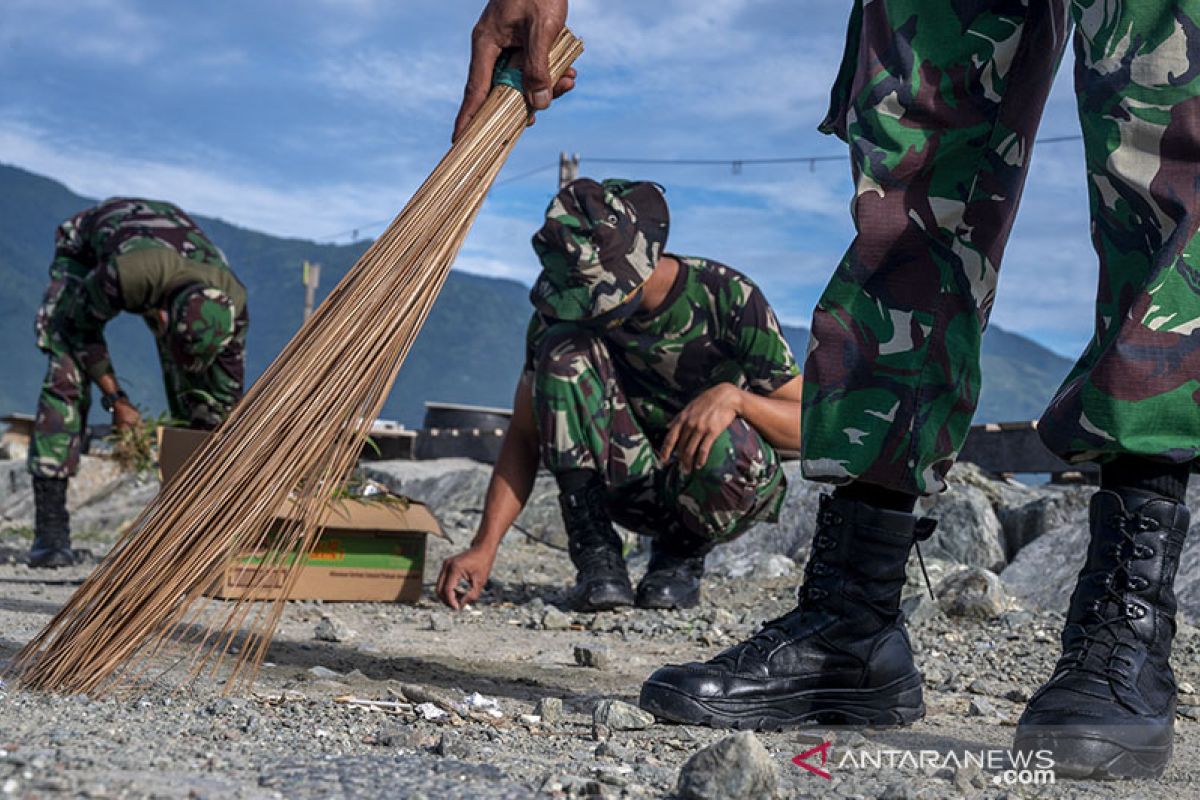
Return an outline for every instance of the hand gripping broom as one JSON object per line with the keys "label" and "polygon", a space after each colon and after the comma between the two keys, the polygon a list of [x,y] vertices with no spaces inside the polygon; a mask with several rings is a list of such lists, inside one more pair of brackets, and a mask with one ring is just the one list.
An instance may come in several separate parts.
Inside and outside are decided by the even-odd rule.
{"label": "hand gripping broom", "polygon": [[[44,629],[21,650],[10,669],[21,686],[43,690],[97,694],[135,684],[151,665],[162,666],[168,653],[181,653],[193,679],[206,671],[224,678],[226,691],[254,680],[300,567],[318,539],[321,513],[348,475],[404,359],[423,324],[485,196],[527,122],[519,72],[501,65],[484,107],[394,221],[335,288],[209,441],[143,512],[102,563]],[[248,594],[233,603],[206,603],[203,592],[232,556],[249,549],[264,553],[258,575],[285,575],[277,599],[264,601],[263,581],[251,577]],[[550,51],[550,75],[556,81],[582,51],[582,43],[564,28]],[[290,498],[294,512],[268,535],[269,524]]]}

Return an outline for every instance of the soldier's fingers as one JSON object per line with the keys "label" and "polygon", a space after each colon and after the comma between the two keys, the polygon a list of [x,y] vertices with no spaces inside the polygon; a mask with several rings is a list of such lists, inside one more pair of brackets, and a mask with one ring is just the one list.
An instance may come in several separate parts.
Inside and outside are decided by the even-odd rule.
{"label": "soldier's fingers", "polygon": [[712,448],[719,434],[715,432],[708,432],[703,438],[697,450],[694,466],[695,470],[701,468],[706,464],[711,453]]}
{"label": "soldier's fingers", "polygon": [[695,462],[696,450],[700,442],[701,435],[698,429],[689,425],[685,429],[681,436],[680,442],[678,447],[680,463],[685,472],[691,472]]}
{"label": "soldier's fingers", "polygon": [[455,610],[461,610],[462,596],[459,586],[466,576],[465,571],[459,563],[449,563],[445,576],[445,581],[442,591],[442,598],[446,604]]}
{"label": "soldier's fingers", "polygon": [[664,463],[668,461],[674,451],[679,435],[679,416],[669,424],[660,453],[660,458]]}
{"label": "soldier's fingers", "polygon": [[557,98],[574,89],[577,76],[576,70],[570,67],[567,71],[556,83],[553,90],[553,97]]}
{"label": "soldier's fingers", "polygon": [[481,580],[474,576],[469,576],[470,586],[469,590],[463,595],[460,601],[463,605],[471,604],[477,601],[482,594],[486,584],[485,580]]}
{"label": "soldier's fingers", "polygon": [[492,74],[502,49],[492,30],[476,28],[472,35],[472,51],[467,81],[464,90],[464,97],[455,121],[452,142],[457,140],[466,129],[485,101],[491,86]]}
{"label": "soldier's fingers", "polygon": [[546,20],[532,20],[526,32],[526,55],[522,78],[527,101],[533,110],[543,110],[549,107],[552,97],[549,66],[549,49],[562,26]]}
{"label": "soldier's fingers", "polygon": [[435,588],[435,596],[446,605],[450,605],[450,602],[444,590],[445,580],[445,567],[444,564]]}

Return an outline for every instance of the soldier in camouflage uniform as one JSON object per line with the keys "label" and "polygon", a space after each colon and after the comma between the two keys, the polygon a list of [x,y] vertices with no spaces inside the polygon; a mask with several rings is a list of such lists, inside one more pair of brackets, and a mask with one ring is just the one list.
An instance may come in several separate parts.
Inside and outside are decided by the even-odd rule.
{"label": "soldier in camouflage uniform", "polygon": [[104,325],[122,311],[141,314],[156,338],[171,417],[193,428],[211,429],[222,421],[243,392],[244,349],[248,320],[245,289],[230,269],[223,254],[182,210],[167,202],[115,197],[76,215],[58,227],[50,284],[36,318],[37,344],[51,359],[38,402],[37,416],[27,464],[35,482],[36,536],[30,555],[31,566],[57,567],[73,563],[65,498],[68,478],[77,470],[90,399],[91,384],[96,383],[116,428],[139,424],[139,415],[117,382],[103,334]]}
{"label": "soldier in camouflage uniform", "polygon": [[[451,606],[474,599],[482,589],[499,541],[524,503],[539,461],[557,478],[571,556],[579,572],[570,605],[578,610],[600,610],[633,603],[652,608],[690,607],[698,601],[704,556],[715,544],[735,538],[755,522],[776,520],[786,488],[776,446],[799,446],[799,370],[774,314],[758,287],[736,271],[710,260],[664,255],[669,216],[661,190],[653,184],[613,180],[600,184],[583,178],[566,187],[549,205],[545,224],[532,242],[544,268],[530,294],[536,310],[528,328],[526,365],[515,402],[514,418],[499,458],[476,544],[445,564],[438,590]],[[652,538],[650,566],[634,595],[612,521]],[[454,595],[461,577],[471,586],[465,599]]]}
{"label": "soldier in camouflage uniform", "polygon": [[642,703],[661,715],[681,721],[773,725],[828,719],[894,723],[914,720],[922,714],[920,682],[899,617],[898,601],[909,547],[932,529],[912,515],[916,496],[940,491],[968,431],[980,390],[980,342],[994,298],[1002,253],[1017,207],[1044,101],[1074,23],[1075,81],[1085,145],[1093,239],[1100,261],[1095,336],[1039,422],[1045,444],[1070,462],[1101,462],[1101,488],[1091,503],[1091,545],[1067,614],[1062,659],[1022,716],[1015,743],[1023,750],[1052,750],[1060,774],[1106,778],[1160,775],[1170,756],[1176,692],[1169,661],[1176,603],[1171,588],[1190,517],[1183,499],[1200,443],[1200,1],[1065,0],[958,3],[859,0],[853,10],[846,55],[823,129],[847,140],[857,189],[853,205],[857,235],[816,308],[804,381],[803,467],[807,477],[840,484],[824,505],[799,609],[706,665],[663,668],[647,681]]}

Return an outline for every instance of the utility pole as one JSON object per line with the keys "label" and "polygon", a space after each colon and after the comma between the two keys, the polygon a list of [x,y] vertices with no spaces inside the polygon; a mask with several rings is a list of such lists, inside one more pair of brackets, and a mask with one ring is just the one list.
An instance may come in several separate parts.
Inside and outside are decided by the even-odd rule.
{"label": "utility pole", "polygon": [[303,317],[306,322],[310,318],[313,312],[315,303],[315,292],[319,284],[320,278],[320,265],[306,260],[303,263],[302,281],[305,288],[304,313]]}
{"label": "utility pole", "polygon": [[570,183],[578,178],[579,174],[580,155],[576,153],[570,156],[564,151],[560,152],[559,173],[559,189],[565,188]]}

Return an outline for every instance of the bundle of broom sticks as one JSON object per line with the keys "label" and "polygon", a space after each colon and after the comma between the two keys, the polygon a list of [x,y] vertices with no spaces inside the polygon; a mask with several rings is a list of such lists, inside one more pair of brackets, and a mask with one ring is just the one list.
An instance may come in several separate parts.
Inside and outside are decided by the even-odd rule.
{"label": "bundle of broom sticks", "polygon": [[[483,200],[527,123],[528,110],[509,69],[507,79],[497,81],[481,111],[390,226],[353,267],[260,378],[211,439],[147,507],[104,560],[48,625],[19,652],[10,669],[20,685],[42,690],[96,694],[140,685],[153,670],[187,668],[189,680],[207,673],[225,682],[226,692],[254,681],[302,564],[320,537],[319,521],[348,476],[404,360],[429,313]],[[262,559],[248,577],[245,596],[223,603],[204,600],[204,592],[235,554],[256,550]],[[582,51],[582,43],[564,28],[550,52],[550,72],[555,82]],[[275,520],[289,502],[292,512]]]}

